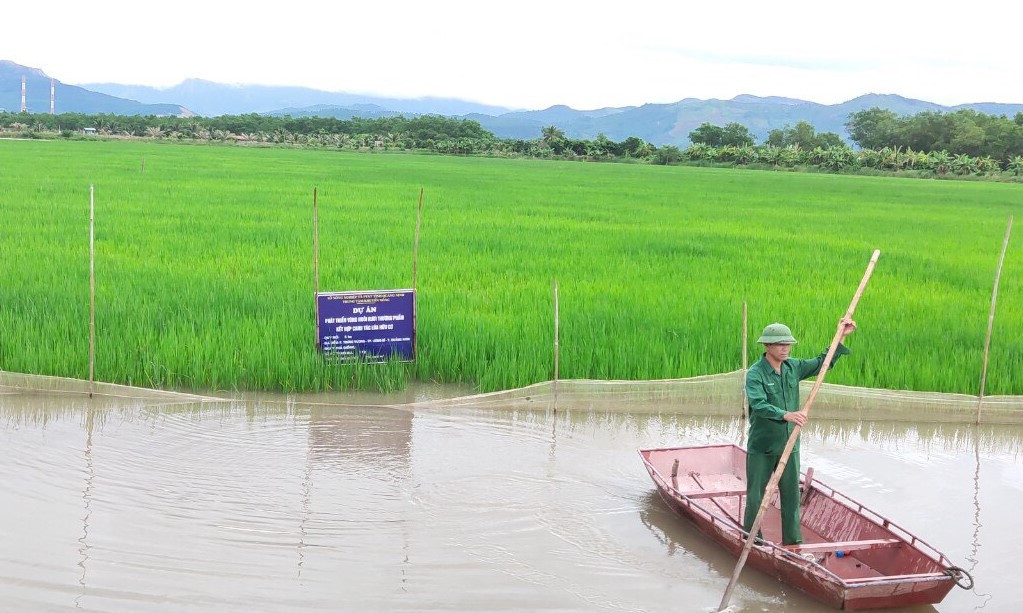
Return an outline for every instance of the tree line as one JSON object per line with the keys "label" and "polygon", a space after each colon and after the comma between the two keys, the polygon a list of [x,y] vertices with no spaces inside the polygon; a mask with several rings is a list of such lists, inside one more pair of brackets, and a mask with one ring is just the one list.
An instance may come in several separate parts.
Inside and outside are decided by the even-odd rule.
{"label": "tree line", "polygon": [[0,131],[27,138],[51,137],[81,138],[82,131],[88,128],[106,136],[198,141],[293,145],[358,150],[402,150],[457,154],[614,161],[633,160],[657,164],[689,163],[777,168],[814,168],[831,172],[870,170],[932,176],[942,175],[1003,177],[1023,175],[1023,112],[1012,119],[965,110],[950,113],[926,112],[904,117],[884,109],[874,108],[851,114],[846,125],[857,150],[849,146],[834,132],[817,133],[811,124],[802,120],[793,126],[772,130],[761,145],[745,126],[734,122],[721,126],[705,123],[689,133],[691,144],[685,150],[673,145],[657,146],[633,136],[617,142],[600,133],[595,139],[572,139],[554,125],[543,128],[538,139],[499,139],[475,121],[435,115],[340,119],[329,117],[294,117],[251,114],[210,117],[170,117],[64,113],[58,115],[0,112]]}
{"label": "tree line", "polygon": [[952,154],[962,154],[977,157],[989,157],[1004,161],[1023,154],[1023,113],[1018,113],[1011,119],[1004,116],[995,116],[964,109],[949,113],[931,111],[923,112],[910,116],[900,116],[888,110],[873,108],[851,114],[846,125],[852,140],[864,149],[879,149],[883,147],[910,149],[917,151],[946,151]]}

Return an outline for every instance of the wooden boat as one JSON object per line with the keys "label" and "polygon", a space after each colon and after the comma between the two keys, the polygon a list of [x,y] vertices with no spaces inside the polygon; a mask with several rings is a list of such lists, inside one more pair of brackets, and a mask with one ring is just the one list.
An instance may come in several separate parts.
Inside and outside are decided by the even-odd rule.
{"label": "wooden boat", "polygon": [[[749,553],[747,564],[774,576],[826,604],[842,610],[862,610],[939,603],[956,584],[970,590],[974,582],[967,572],[951,564],[947,557],[906,530],[812,477],[812,468],[801,476],[802,499],[801,520],[804,544],[790,548],[781,548],[781,523],[777,497],[768,508],[762,523],[763,541],[758,540]],[[643,461],[660,494],[669,507],[737,557],[741,553],[747,534],[740,526],[746,495],[746,451],[735,445],[706,446],[640,450]]]}

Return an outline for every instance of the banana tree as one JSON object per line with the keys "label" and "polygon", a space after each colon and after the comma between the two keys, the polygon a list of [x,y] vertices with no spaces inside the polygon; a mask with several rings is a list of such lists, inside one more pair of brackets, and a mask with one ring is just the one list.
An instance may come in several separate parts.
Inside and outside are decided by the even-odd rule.
{"label": "banana tree", "polygon": [[967,175],[972,174],[978,171],[977,159],[965,154],[958,154],[953,157],[951,164],[952,169],[956,174],[964,176]]}
{"label": "banana tree", "polygon": [[857,158],[861,167],[866,168],[879,169],[881,164],[881,152],[871,149],[864,149],[859,151]]}
{"label": "banana tree", "polygon": [[685,158],[692,161],[709,160],[714,159],[716,152],[714,148],[708,145],[701,143],[693,143],[684,150],[683,154]]}
{"label": "banana tree", "polygon": [[815,146],[812,150],[808,152],[808,160],[810,164],[817,166],[825,166],[828,159],[828,155],[827,150],[819,146]]}
{"label": "banana tree", "polygon": [[735,163],[742,165],[747,165],[757,160],[757,151],[752,145],[744,145],[737,148],[735,154]]}
{"label": "banana tree", "polygon": [[990,156],[985,156],[976,160],[977,172],[982,173],[992,173],[1001,171],[1001,164]]}
{"label": "banana tree", "polygon": [[826,168],[837,171],[855,164],[856,157],[854,152],[847,147],[831,147],[825,150],[825,158],[822,164]]}
{"label": "banana tree", "polygon": [[952,168],[952,156],[946,150],[941,150],[939,151],[932,151],[929,155],[931,161],[931,165],[935,172],[940,175],[946,175]]}
{"label": "banana tree", "polygon": [[731,145],[728,145],[718,148],[715,155],[715,160],[723,162],[735,162],[738,154],[738,147]]}

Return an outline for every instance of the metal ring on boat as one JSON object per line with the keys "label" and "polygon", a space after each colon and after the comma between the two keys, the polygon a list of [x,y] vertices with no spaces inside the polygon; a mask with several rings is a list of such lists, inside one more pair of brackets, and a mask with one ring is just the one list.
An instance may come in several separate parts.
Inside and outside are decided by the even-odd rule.
{"label": "metal ring on boat", "polygon": [[[974,586],[974,580],[972,576],[969,572],[959,567],[952,566],[944,570],[944,574],[945,574],[953,578],[959,587],[966,590],[971,590]],[[968,583],[964,584],[964,578],[968,579]]]}

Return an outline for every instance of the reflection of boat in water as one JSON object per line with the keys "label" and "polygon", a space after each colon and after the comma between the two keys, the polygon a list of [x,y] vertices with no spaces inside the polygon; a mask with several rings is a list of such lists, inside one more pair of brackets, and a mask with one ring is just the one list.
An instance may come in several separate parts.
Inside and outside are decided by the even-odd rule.
{"label": "reflection of boat in water", "polygon": [[[901,527],[813,478],[802,477],[803,487],[801,519],[804,543],[796,549],[780,547],[781,523],[777,502],[769,506],[762,522],[763,541],[758,541],[749,551],[749,564],[836,608],[847,610],[886,608],[940,602],[955,584],[972,588],[972,579],[938,551]],[[663,500],[678,514],[694,523],[697,528],[737,557],[745,545],[741,521],[745,492],[745,450],[735,445],[705,446],[640,450],[640,454]]]}

